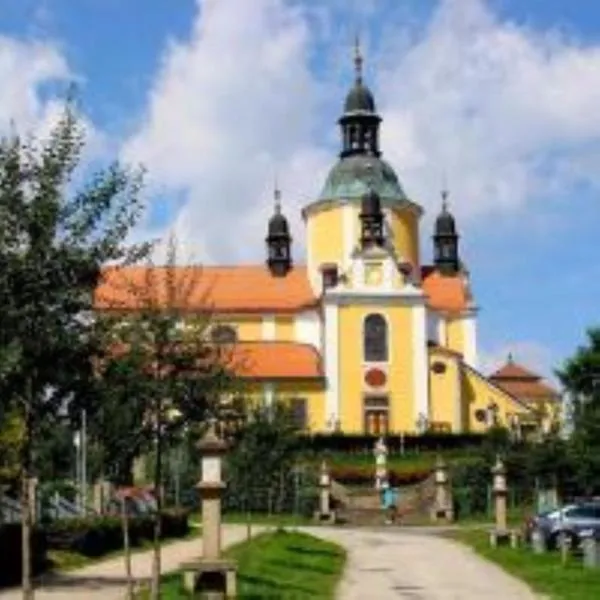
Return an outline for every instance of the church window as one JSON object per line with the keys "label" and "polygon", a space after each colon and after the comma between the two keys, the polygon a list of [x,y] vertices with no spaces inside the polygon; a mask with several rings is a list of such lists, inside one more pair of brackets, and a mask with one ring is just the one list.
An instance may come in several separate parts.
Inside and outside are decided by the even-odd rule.
{"label": "church window", "polygon": [[295,397],[290,400],[290,407],[292,415],[293,420],[295,424],[298,428],[302,430],[306,429],[308,425],[307,418],[307,402],[305,398]]}
{"label": "church window", "polygon": [[370,314],[364,319],[363,344],[364,362],[387,362],[389,358],[388,345],[388,329],[386,319],[380,314]]}
{"label": "church window", "polygon": [[235,343],[237,340],[237,335],[236,330],[232,327],[228,325],[218,325],[213,327],[211,331],[211,338],[213,342],[226,344],[227,343]]}

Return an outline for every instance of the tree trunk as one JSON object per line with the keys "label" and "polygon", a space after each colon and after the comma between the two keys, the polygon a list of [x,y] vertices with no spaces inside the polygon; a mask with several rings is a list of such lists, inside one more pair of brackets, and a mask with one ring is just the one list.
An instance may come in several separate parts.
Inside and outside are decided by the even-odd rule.
{"label": "tree trunk", "polygon": [[124,557],[127,587],[126,596],[127,600],[133,600],[133,594],[134,590],[132,573],[131,556],[129,530],[129,521],[127,511],[126,499],[124,494],[121,500],[121,511],[122,521],[123,539]]}
{"label": "tree trunk", "polygon": [[151,600],[159,600],[160,596],[161,562],[161,528],[162,494],[161,488],[162,480],[162,404],[160,401],[157,408],[156,441],[154,484],[154,488],[156,500],[156,508],[154,524],[153,547],[152,581],[151,586]]}
{"label": "tree trunk", "polygon": [[31,548],[32,520],[30,490],[31,462],[32,417],[31,413],[32,397],[33,392],[31,379],[28,379],[26,393],[25,403],[24,436],[22,449],[21,470],[21,509],[22,531],[22,593],[23,600],[34,600],[34,595],[31,568],[32,563]]}

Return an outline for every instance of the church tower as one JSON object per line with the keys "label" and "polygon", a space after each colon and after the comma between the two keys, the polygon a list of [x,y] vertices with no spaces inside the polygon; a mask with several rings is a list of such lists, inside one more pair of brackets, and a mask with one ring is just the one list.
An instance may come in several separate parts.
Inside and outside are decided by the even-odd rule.
{"label": "church tower", "polygon": [[444,276],[454,276],[459,272],[460,264],[458,245],[459,236],[456,229],[455,219],[448,209],[448,203],[447,201],[448,193],[445,189],[442,193],[442,209],[436,220],[433,238],[434,248],[434,263],[437,270]]}
{"label": "church tower", "polygon": [[275,205],[274,212],[268,223],[268,228],[266,240],[267,248],[267,265],[273,276],[278,277],[285,277],[292,267],[291,245],[292,239],[290,234],[288,221],[282,213],[281,208],[281,195],[280,190],[276,187],[274,194]]}

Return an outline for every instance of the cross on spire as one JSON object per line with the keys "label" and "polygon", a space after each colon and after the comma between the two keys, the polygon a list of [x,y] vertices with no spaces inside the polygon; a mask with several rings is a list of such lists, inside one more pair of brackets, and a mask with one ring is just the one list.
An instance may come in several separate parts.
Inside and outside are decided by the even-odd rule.
{"label": "cross on spire", "polygon": [[275,211],[278,215],[281,211],[281,192],[279,188],[278,183],[277,176],[275,177],[274,186],[274,199]]}
{"label": "cross on spire", "polygon": [[362,81],[362,72],[363,58],[361,52],[360,42],[360,38],[357,33],[355,38],[354,57],[354,61],[356,77],[357,82]]}

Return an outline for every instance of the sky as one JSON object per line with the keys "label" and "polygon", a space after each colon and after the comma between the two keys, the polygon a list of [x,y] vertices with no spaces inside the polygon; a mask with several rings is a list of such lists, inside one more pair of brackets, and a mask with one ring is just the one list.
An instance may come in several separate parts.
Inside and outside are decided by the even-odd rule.
{"label": "sky", "polygon": [[352,43],[357,31],[362,39],[366,81],[373,90],[381,117],[383,156],[392,163],[408,196],[426,209],[421,226],[422,257],[430,261],[432,221],[440,207],[440,192],[445,180],[461,234],[461,254],[470,271],[473,291],[480,310],[478,342],[483,371],[497,367],[511,350],[516,360],[547,376],[584,341],[586,328],[598,324],[600,262],[597,258],[600,186],[600,2],[593,0],[164,0],[0,0],[0,135],[11,128],[42,134],[54,123],[67,89],[76,84],[88,137],[85,160],[94,165],[118,159],[147,167],[147,212],[135,235],[145,239],[174,231],[189,257],[207,264],[263,261],[265,223],[271,211],[275,177],[282,190],[284,209],[293,227],[295,261],[303,263],[304,245],[300,208],[317,196],[340,148],[336,122],[352,80]]}

